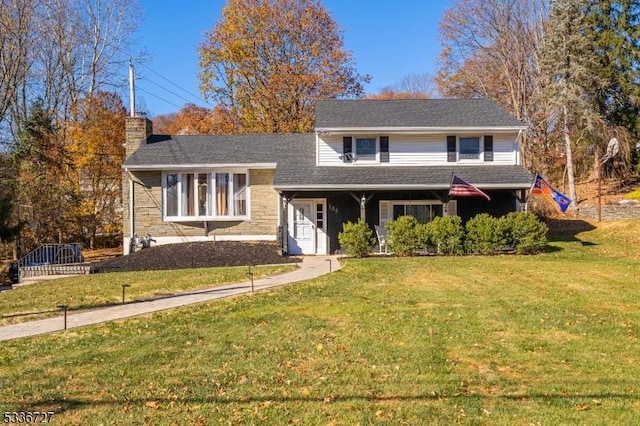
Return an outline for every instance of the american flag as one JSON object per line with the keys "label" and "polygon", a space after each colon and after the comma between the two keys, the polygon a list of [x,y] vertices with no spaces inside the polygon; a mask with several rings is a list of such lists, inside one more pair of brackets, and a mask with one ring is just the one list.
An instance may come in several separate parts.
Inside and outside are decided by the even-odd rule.
{"label": "american flag", "polygon": [[453,174],[449,192],[449,196],[454,197],[484,197],[485,199],[490,201],[490,197],[485,193],[475,186],[466,181],[460,177]]}

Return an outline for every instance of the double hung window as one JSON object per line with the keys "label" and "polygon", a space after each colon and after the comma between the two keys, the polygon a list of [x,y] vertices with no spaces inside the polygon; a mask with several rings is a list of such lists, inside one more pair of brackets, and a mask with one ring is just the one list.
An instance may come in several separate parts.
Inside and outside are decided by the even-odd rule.
{"label": "double hung window", "polygon": [[441,203],[435,204],[436,203],[419,202],[415,203],[407,202],[397,202],[399,203],[392,202],[392,217],[395,221],[399,216],[409,215],[414,217],[419,223],[428,223],[436,217],[439,216],[443,216],[443,207]]}
{"label": "double hung window", "polygon": [[361,161],[375,161],[377,152],[376,143],[376,138],[356,138],[356,158]]}
{"label": "double hung window", "polygon": [[459,160],[475,160],[479,159],[480,155],[480,138],[476,137],[459,137]]}
{"label": "double hung window", "polygon": [[344,163],[355,163],[360,161],[371,162],[389,162],[389,136],[381,136],[378,144],[378,138],[374,137],[359,137],[345,136],[343,139],[343,149],[342,158]]}
{"label": "double hung window", "polygon": [[188,220],[247,219],[248,213],[248,178],[246,172],[216,172],[210,173],[167,173],[163,175],[163,217],[167,220]]}
{"label": "double hung window", "polygon": [[484,135],[483,137],[473,136],[464,136],[458,137],[450,134],[447,138],[447,162],[469,161],[473,162],[477,160],[481,160],[481,153],[484,153],[483,160],[486,162],[494,161],[494,152],[493,135]]}

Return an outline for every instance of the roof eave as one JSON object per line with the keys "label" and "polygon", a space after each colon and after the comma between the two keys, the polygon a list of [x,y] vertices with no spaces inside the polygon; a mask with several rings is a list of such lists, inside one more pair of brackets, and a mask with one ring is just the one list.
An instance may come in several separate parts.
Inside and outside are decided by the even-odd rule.
{"label": "roof eave", "polygon": [[218,169],[225,168],[265,169],[275,169],[278,163],[194,163],[192,164],[158,164],[136,165],[123,165],[124,171],[153,171],[182,170]]}
{"label": "roof eave", "polygon": [[[326,191],[368,190],[447,190],[451,187],[449,183],[440,183],[438,184],[336,184],[332,185],[319,184],[279,185],[274,185],[274,189],[278,191],[291,191],[300,190],[317,191],[321,190]],[[532,182],[526,182],[499,184],[475,184],[478,188],[490,190],[495,189],[506,190],[529,189]]]}
{"label": "roof eave", "polygon": [[507,133],[518,132],[522,130],[526,130],[528,126],[520,125],[518,126],[475,126],[461,127],[457,126],[453,127],[316,127],[315,132],[319,134],[361,133],[379,133],[402,134],[425,134],[460,133],[476,133],[480,132],[503,133]]}

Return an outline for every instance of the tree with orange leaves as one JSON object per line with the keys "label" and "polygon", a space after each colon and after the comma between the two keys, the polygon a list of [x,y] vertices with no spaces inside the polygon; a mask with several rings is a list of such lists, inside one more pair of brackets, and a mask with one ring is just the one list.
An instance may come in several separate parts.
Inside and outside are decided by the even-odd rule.
{"label": "tree with orange leaves", "polygon": [[125,121],[126,111],[119,96],[113,93],[98,92],[93,96],[81,100],[76,110],[77,119],[71,126],[70,136],[71,140],[69,151],[74,167],[74,185],[73,208],[67,212],[68,222],[75,225],[75,232],[89,240],[89,244],[93,248],[96,235],[101,233],[114,234],[121,231],[121,217],[122,195],[121,189],[122,171],[121,167],[124,160],[124,149],[121,142],[125,139]]}
{"label": "tree with orange leaves", "polygon": [[356,73],[350,52],[344,50],[339,28],[319,0],[229,0],[222,12],[222,20],[207,34],[200,48],[201,88],[205,96],[213,96],[219,104],[237,118],[240,126],[245,132],[259,132],[274,133],[311,131],[314,121],[313,108],[316,100],[343,97],[359,97],[363,95],[362,82],[369,79]]}
{"label": "tree with orange leaves", "polygon": [[154,118],[154,132],[160,134],[172,134],[176,135],[197,134],[221,134],[242,133],[241,129],[229,110],[219,105],[212,110],[189,103],[185,105],[179,112],[161,115]]}

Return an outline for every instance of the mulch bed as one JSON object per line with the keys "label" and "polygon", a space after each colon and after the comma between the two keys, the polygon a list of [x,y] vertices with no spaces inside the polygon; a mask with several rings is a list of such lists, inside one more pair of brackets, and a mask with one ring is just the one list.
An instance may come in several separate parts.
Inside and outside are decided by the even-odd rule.
{"label": "mulch bed", "polygon": [[277,244],[272,242],[234,242],[222,241],[220,242],[199,242],[172,244],[157,246],[141,250],[126,256],[122,256],[95,264],[96,272],[114,272],[160,270],[208,267],[259,265],[290,263],[296,262],[296,258],[278,255]]}

